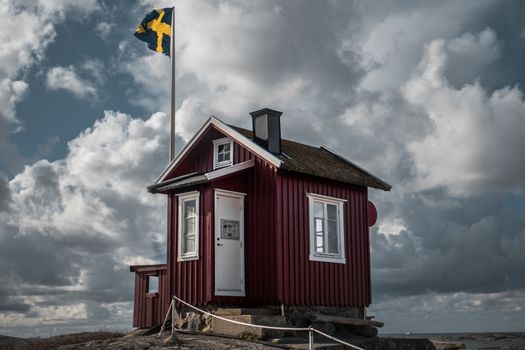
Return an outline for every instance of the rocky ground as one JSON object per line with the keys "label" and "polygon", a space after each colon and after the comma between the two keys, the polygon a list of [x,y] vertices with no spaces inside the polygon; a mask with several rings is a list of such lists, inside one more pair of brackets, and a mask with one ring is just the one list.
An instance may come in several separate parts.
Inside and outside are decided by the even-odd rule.
{"label": "rocky ground", "polygon": [[[115,350],[168,349],[274,349],[290,348],[283,345],[275,344],[270,342],[252,341],[230,337],[188,332],[176,332],[176,339],[169,339],[169,332],[165,332],[161,338],[157,337],[157,332],[153,331],[136,330],[128,334],[105,332],[92,332],[64,335],[46,338],[32,338],[28,339],[0,336],[0,350],[45,350],[49,349],[70,350],[74,349],[87,350],[100,350],[104,349]],[[525,350],[525,346],[517,345],[511,345],[513,340],[525,338],[525,335],[501,334],[466,334],[462,335],[438,337],[431,338],[432,343],[426,339],[392,338],[369,338],[359,337],[353,338],[350,342],[369,350],[399,349],[450,350],[466,349],[465,344],[471,341],[490,341],[497,340],[508,344],[497,347],[487,347],[482,350]],[[315,340],[318,345],[321,339]]]}
{"label": "rocky ground", "polygon": [[239,339],[219,336],[212,336],[201,334],[177,333],[177,340],[168,339],[170,334],[166,333],[160,338],[155,335],[148,335],[143,332],[133,332],[127,335],[115,333],[94,332],[92,333],[83,333],[59,336],[41,339],[37,338],[26,339],[7,337],[0,337],[0,350],[45,350],[49,349],[70,350],[74,349],[85,350],[101,350],[105,349],[112,350],[173,349],[178,349],[182,350],[191,349],[253,349],[255,350],[278,349],[282,347]]}
{"label": "rocky ground", "polygon": [[[430,339],[437,350],[453,350],[466,349],[468,344],[472,342],[478,342],[477,348],[481,350],[525,350],[525,334],[521,333],[465,333],[467,334],[448,335],[444,336],[432,337]],[[489,346],[479,345],[479,343],[488,342],[488,343],[496,341],[502,345],[494,346]]]}
{"label": "rocky ground", "polygon": [[177,333],[177,339],[169,339],[167,332],[165,335],[159,338],[155,335],[149,335],[131,334],[123,337],[73,345],[62,346],[57,349],[62,350],[70,350],[74,349],[85,350],[100,350],[104,349],[113,350],[120,350],[165,349],[178,349],[182,350],[191,349],[207,349],[211,350],[216,349],[252,349],[256,350],[277,349],[279,347],[233,338],[186,333]]}
{"label": "rocky ground", "polygon": [[75,344],[117,338],[125,335],[121,333],[109,332],[85,332],[79,333],[62,335],[45,338],[21,338],[5,336],[0,335],[0,350],[40,350],[55,349],[66,344]]}

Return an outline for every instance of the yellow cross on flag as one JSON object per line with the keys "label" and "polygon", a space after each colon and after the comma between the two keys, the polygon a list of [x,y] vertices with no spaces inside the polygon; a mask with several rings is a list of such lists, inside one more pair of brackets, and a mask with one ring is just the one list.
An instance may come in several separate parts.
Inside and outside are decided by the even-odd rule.
{"label": "yellow cross on flag", "polygon": [[172,22],[173,8],[166,8],[164,9],[154,10],[148,13],[138,27],[134,35],[139,39],[146,42],[151,50],[164,53],[169,56],[171,52],[170,48],[171,44],[172,27],[171,29]]}

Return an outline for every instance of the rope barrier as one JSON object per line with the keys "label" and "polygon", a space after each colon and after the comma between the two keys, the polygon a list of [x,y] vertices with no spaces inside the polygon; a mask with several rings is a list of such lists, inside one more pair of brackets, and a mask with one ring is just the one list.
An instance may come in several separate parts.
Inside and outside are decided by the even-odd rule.
{"label": "rope barrier", "polygon": [[302,331],[308,331],[311,329],[307,328],[303,328],[281,327],[269,326],[257,325],[251,324],[239,321],[232,320],[227,318],[216,315],[200,309],[190,304],[175,296],[173,296],[174,299],[193,309],[210,316],[216,318],[229,322],[241,325],[249,326],[257,328],[264,328],[276,330]]}
{"label": "rope barrier", "polygon": [[[251,324],[239,321],[233,320],[213,314],[204,310],[198,308],[175,296],[174,295],[168,313],[175,307],[173,300],[176,300],[192,309],[197,311],[203,314],[228,322],[245,326],[257,328],[277,330],[290,331],[305,331],[309,332],[309,349],[313,349],[313,334],[317,333],[325,337],[335,341],[339,343],[350,347],[357,350],[366,350],[356,346],[334,337],[312,327],[305,328],[295,327],[284,327],[268,326]],[[172,324],[172,331],[174,328],[174,324]],[[166,319],[169,317],[166,315]],[[162,333],[162,327],[161,330]]]}
{"label": "rope barrier", "polygon": [[321,335],[338,342],[342,344],[358,350],[365,350],[361,348],[351,344],[339,339],[325,333],[318,330],[314,328],[312,328],[313,331]]}

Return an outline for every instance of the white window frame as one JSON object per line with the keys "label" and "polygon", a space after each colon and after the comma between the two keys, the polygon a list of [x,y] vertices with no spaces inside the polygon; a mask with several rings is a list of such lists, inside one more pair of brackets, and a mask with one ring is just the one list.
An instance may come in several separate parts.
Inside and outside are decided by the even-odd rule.
{"label": "white window frame", "polygon": [[[213,146],[214,144],[213,151],[213,169],[215,169],[233,165],[234,149],[233,140],[230,138],[223,138],[219,139],[213,140]],[[218,148],[220,145],[224,145],[229,143],[230,147],[230,159],[227,161],[218,162]]]}
{"label": "white window frame", "polygon": [[[191,192],[182,193],[177,195],[178,199],[178,228],[177,232],[178,250],[178,256],[177,261],[184,261],[199,260],[199,242],[200,234],[199,230],[200,226],[199,203],[200,191],[193,191]],[[184,239],[182,230],[183,226],[184,216],[183,218],[184,203],[191,200],[195,200],[196,217],[195,218],[195,229],[194,227],[195,236],[194,251],[183,254],[182,251],[182,240]]]}
{"label": "white window frame", "polygon": [[[345,245],[344,204],[346,200],[338,198],[325,196],[311,193],[307,193],[309,204],[309,230],[310,252],[309,259],[312,261],[317,261],[346,264]],[[315,237],[314,206],[314,202],[319,202],[323,204],[324,218],[327,219],[327,204],[337,205],[338,227],[338,234],[339,254],[324,253],[316,252],[315,248],[316,246]]]}

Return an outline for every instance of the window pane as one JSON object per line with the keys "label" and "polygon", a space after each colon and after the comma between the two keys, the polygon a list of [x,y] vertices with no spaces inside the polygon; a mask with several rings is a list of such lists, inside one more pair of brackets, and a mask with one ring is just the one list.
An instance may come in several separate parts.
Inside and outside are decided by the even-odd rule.
{"label": "window pane", "polygon": [[225,146],[224,144],[220,144],[219,146],[218,144],[217,151],[219,153],[220,153],[224,152],[225,148],[224,146]]}
{"label": "window pane", "polygon": [[329,204],[327,204],[327,216],[329,220],[337,220],[337,205]]}
{"label": "window pane", "polygon": [[151,293],[157,293],[158,291],[158,282],[159,278],[160,277],[151,275],[147,277],[149,278],[148,285],[148,292]]}
{"label": "window pane", "polygon": [[225,152],[223,157],[225,161],[229,161],[230,159],[230,152],[228,151],[229,152]]}
{"label": "window pane", "polygon": [[227,143],[223,145],[223,147],[224,151],[229,153],[230,149],[230,143]]}
{"label": "window pane", "polygon": [[322,236],[316,236],[316,252],[323,253],[324,251],[323,241],[324,241]]}
{"label": "window pane", "polygon": [[333,254],[338,254],[339,252],[338,242],[338,238],[336,237],[329,236],[328,239],[328,251],[326,252]]}
{"label": "window pane", "polygon": [[195,251],[195,241],[193,237],[189,238],[188,237],[183,240],[183,254],[191,253]]}
{"label": "window pane", "polygon": [[184,235],[186,236],[195,234],[195,219],[193,218],[189,218],[185,220],[185,226]]}
{"label": "window pane", "polygon": [[185,218],[190,217],[195,217],[196,215],[196,201],[194,200],[189,200],[184,202],[184,216]]}
{"label": "window pane", "polygon": [[339,238],[338,234],[337,221],[335,220],[329,220],[327,221],[327,225],[328,249],[328,253],[336,254],[339,253],[338,240]]}
{"label": "window pane", "polygon": [[314,228],[316,233],[323,233],[324,231],[323,219],[317,218],[315,218],[315,228]]}
{"label": "window pane", "polygon": [[327,225],[328,236],[333,237],[337,237],[337,221],[332,220],[328,220]]}
{"label": "window pane", "polygon": [[319,202],[314,201],[314,217],[321,218],[325,217],[324,216],[323,209],[323,204]]}
{"label": "window pane", "polygon": [[219,153],[217,157],[217,162],[223,162],[225,159],[225,155],[223,153]]}

